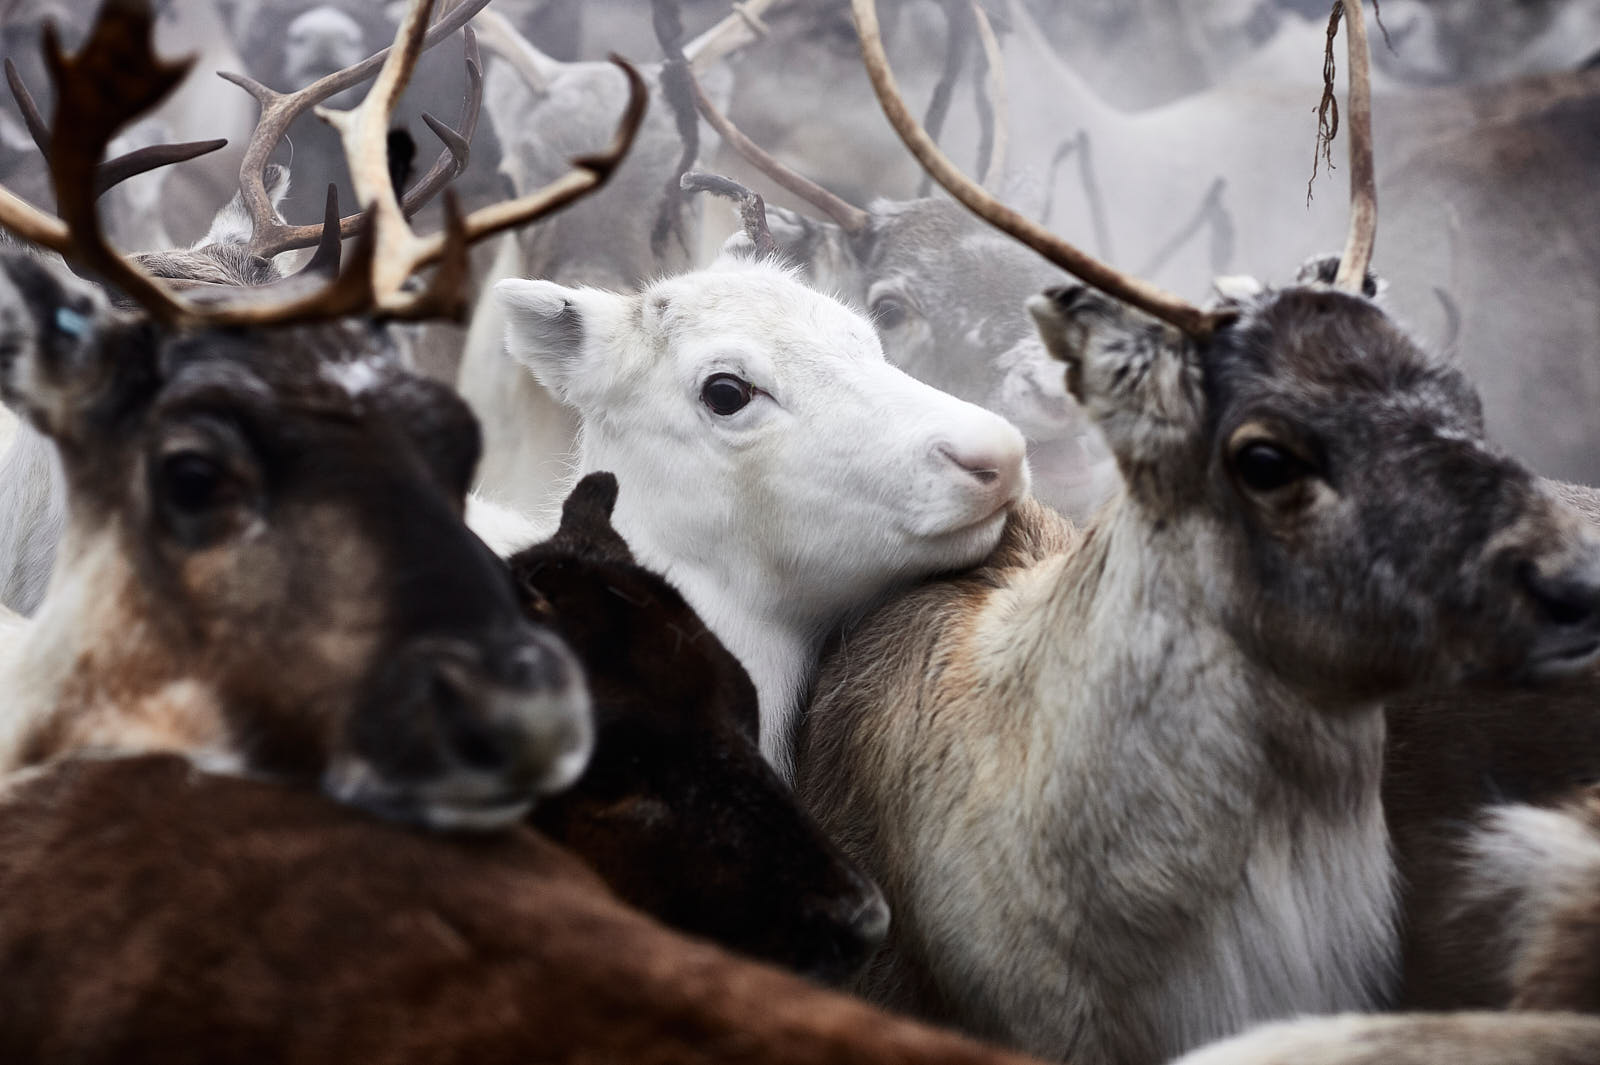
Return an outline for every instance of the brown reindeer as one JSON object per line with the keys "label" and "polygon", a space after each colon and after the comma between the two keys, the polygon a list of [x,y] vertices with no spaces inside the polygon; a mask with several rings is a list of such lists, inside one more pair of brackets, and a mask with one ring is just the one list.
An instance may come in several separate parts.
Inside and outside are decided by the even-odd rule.
{"label": "brown reindeer", "polygon": [[[414,3],[366,101],[337,116],[365,203],[355,255],[333,282],[306,276],[275,290],[178,291],[109,247],[94,215],[94,166],[116,128],[160,99],[185,69],[156,59],[149,45],[153,16],[144,0],[110,0],[77,56],[50,49],[59,102],[48,154],[63,218],[49,217],[0,189],[0,225],[59,253],[138,303],[138,312],[114,311],[99,292],[26,255],[0,260],[0,392],[59,448],[71,497],[60,567],[37,615],[10,648],[5,672],[11,709],[0,732],[0,766],[10,770],[85,752],[185,751],[212,768],[268,773],[316,783],[337,797],[386,813],[436,824],[495,825],[524,816],[536,794],[568,784],[584,765],[592,737],[588,700],[576,660],[559,640],[525,621],[498,561],[461,523],[463,502],[480,443],[467,408],[445,389],[408,376],[384,356],[381,328],[342,321],[354,313],[417,319],[459,311],[467,244],[530,219],[596,185],[626,149],[640,95],[609,154],[588,159],[552,190],[463,218],[448,210],[446,234],[421,239],[407,226],[385,162],[386,114],[420,48],[431,3]],[[411,273],[436,260],[441,266],[419,292],[405,287]]]}
{"label": "brown reindeer", "polygon": [[389,1065],[419,1061],[567,1065],[1028,1065],[1026,1060],[914,1023],[675,933],[621,904],[572,856],[525,828],[488,836],[421,833],[378,822],[282,783],[199,774],[178,758],[156,756],[107,762],[73,761],[13,782],[0,801],[0,977],[8,996],[0,1017],[0,1059],[103,1065],[356,1062]]}
{"label": "brown reindeer", "polygon": [[888,946],[861,985],[874,997],[1079,1065],[1152,1063],[1267,1018],[1377,1006],[1392,990],[1397,948],[1395,879],[1380,797],[1385,699],[1475,676],[1553,677],[1582,668],[1600,647],[1600,541],[1528,471],[1484,444],[1478,398],[1460,373],[1423,353],[1365,294],[1376,216],[1360,5],[1343,4],[1351,33],[1352,227],[1338,266],[1208,312],[1118,273],[1057,240],[960,177],[910,118],[884,63],[869,0],[856,0],[863,50],[886,113],[924,165],[962,202],[1117,300],[1079,288],[1056,289],[1029,304],[1046,345],[1065,365],[1068,387],[1108,439],[1127,489],[1082,530],[1035,508],[1018,509],[997,552],[975,572],[919,588],[846,632],[818,678],[802,737],[798,791],[824,824],[882,885],[894,915]]}
{"label": "brown reindeer", "polygon": [[592,474],[578,483],[564,505],[560,528],[550,540],[521,551],[509,560],[530,619],[550,626],[572,647],[587,671],[596,724],[595,754],[574,786],[538,805],[531,823],[579,854],[622,899],[677,929],[820,978],[844,978],[880,943],[889,921],[879,890],[820,832],[760,753],[757,691],[744,669],[667,580],[639,565],[610,522],[619,489],[611,474]]}

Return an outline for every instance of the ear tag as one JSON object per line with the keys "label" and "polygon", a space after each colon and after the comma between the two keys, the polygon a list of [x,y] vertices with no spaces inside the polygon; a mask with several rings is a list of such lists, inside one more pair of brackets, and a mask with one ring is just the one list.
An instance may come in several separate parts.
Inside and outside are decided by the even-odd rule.
{"label": "ear tag", "polygon": [[84,315],[65,307],[58,307],[55,313],[55,325],[58,330],[76,338],[81,339],[90,332],[90,320]]}

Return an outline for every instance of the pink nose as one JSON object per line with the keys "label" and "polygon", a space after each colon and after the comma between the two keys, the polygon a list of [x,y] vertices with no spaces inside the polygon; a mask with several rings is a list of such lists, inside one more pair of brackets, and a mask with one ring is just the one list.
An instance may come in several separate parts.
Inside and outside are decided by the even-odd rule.
{"label": "pink nose", "polygon": [[1010,496],[1023,477],[1025,447],[1018,433],[1015,440],[999,439],[985,442],[982,446],[961,446],[947,442],[939,444],[936,450],[939,456],[964,472],[987,490],[1003,496]]}

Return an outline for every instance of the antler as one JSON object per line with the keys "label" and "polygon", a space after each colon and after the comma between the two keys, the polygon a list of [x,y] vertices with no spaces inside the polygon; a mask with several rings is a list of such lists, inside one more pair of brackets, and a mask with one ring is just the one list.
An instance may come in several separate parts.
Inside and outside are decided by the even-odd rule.
{"label": "antler", "polygon": [[759,194],[737,182],[723,176],[697,171],[688,171],[680,179],[680,188],[689,193],[708,192],[734,201],[739,207],[742,226],[759,256],[771,256],[777,254],[777,246],[769,227],[763,198]]}
{"label": "antler", "polygon": [[1370,61],[1367,36],[1361,0],[1342,0],[1348,31],[1347,45],[1349,58],[1348,117],[1351,176],[1351,218],[1347,241],[1334,283],[1338,288],[1358,294],[1362,293],[1375,242],[1377,219],[1376,187],[1371,122]]}
{"label": "antler", "polygon": [[476,16],[474,24],[481,35],[483,45],[493,53],[506,61],[510,66],[536,94],[543,95],[563,64],[541,51],[523,36],[506,17],[496,11],[486,10]]}
{"label": "antler", "polygon": [[[0,225],[85,267],[171,325],[258,325],[325,320],[371,310],[386,317],[419,318],[462,313],[469,244],[531,221],[590,192],[606,181],[630,148],[648,101],[643,78],[622,60],[614,59],[629,78],[630,100],[611,146],[602,153],[573,160],[573,171],[530,196],[484,208],[465,219],[447,194],[445,232],[423,239],[410,231],[387,171],[386,123],[424,45],[424,32],[435,0],[412,0],[393,48],[384,53],[377,83],[361,107],[331,116],[345,142],[358,194],[368,207],[350,260],[334,282],[320,289],[284,299],[282,291],[238,289],[180,298],[171,288],[110,248],[98,226],[93,197],[95,162],[118,127],[159,102],[182,78],[189,64],[163,64],[152,51],[153,16],[147,0],[106,0],[79,55],[65,57],[53,33],[46,35],[46,56],[59,94],[49,161],[62,217],[52,218],[0,187]],[[413,296],[401,290],[412,272],[437,263],[438,269],[423,293]],[[330,253],[333,236],[326,225],[314,228]],[[471,0],[457,11],[470,15],[480,0]],[[441,33],[451,20],[446,18],[433,31]]]}
{"label": "antler", "polygon": [[721,59],[758,39],[768,32],[760,17],[783,0],[745,0],[733,4],[734,12],[726,17],[685,46],[683,54],[696,74],[703,73]]}
{"label": "antler", "polygon": [[986,188],[993,188],[1004,174],[1009,140],[1009,104],[1002,52],[991,23],[979,0],[970,0],[975,23],[985,58],[988,102],[992,114],[993,131],[981,184]]}
{"label": "antler", "polygon": [[781,163],[753,142],[716,108],[706,95],[696,79],[691,79],[696,106],[720,136],[744,158],[781,187],[816,207],[852,236],[863,233],[871,222],[870,215]]}
{"label": "antler", "polygon": [[[280,220],[266,190],[263,175],[274,150],[297,118],[334,96],[371,78],[386,62],[393,49],[385,49],[352,66],[330,74],[291,94],[280,93],[242,74],[219,71],[219,76],[254,96],[260,107],[260,117],[241,160],[239,184],[243,203],[252,220],[253,232],[250,251],[266,258],[291,250],[315,245],[320,240],[322,225],[289,226]],[[436,120],[427,123],[447,145],[434,171],[452,166],[444,156],[453,157],[455,174],[465,167],[464,157],[456,150],[462,139],[470,140],[469,124],[475,130],[481,98],[481,64],[470,32],[466,44],[469,92],[460,134],[447,135]],[[490,0],[467,0],[427,31],[418,52],[426,50],[463,28]],[[421,208],[450,179],[438,180],[432,170],[417,188],[430,187],[428,195],[408,195],[404,204],[408,216]],[[342,237],[354,236],[364,223],[359,213],[339,219]]]}
{"label": "antler", "polygon": [[[97,165],[95,179],[95,196],[100,196],[122,182],[149,171],[193,159],[227,146],[227,139],[152,145],[132,151]],[[4,62],[5,77],[31,137],[43,156],[48,160],[50,151],[50,132],[35,101],[22,79],[12,59],[6,58]]]}
{"label": "antler", "polygon": [[986,221],[1025,244],[1059,266],[1102,291],[1194,335],[1206,335],[1214,331],[1222,319],[1154,285],[1117,270],[1092,257],[1002,203],[960,173],[915,120],[899,91],[885,55],[873,0],[852,0],[865,66],[886,117],[919,162],[956,199]]}

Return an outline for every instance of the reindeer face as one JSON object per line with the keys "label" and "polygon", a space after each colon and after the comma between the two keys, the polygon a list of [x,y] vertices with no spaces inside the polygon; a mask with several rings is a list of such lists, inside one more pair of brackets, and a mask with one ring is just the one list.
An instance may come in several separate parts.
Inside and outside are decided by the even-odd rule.
{"label": "reindeer face", "polygon": [[1153,529],[1153,540],[1184,552],[1202,578],[1208,603],[1246,646],[1294,683],[1359,698],[1479,674],[1551,675],[1583,665],[1600,646],[1600,547],[1528,471],[1485,445],[1477,394],[1458,372],[1423,355],[1371,301],[1311,284],[1263,294],[1239,306],[1239,318],[1199,343],[1080,289],[1057,290],[1030,304],[1048,345],[1067,362],[1067,382],[1105,432],[1128,484],[1130,500]]}
{"label": "reindeer face", "polygon": [[646,562],[665,557],[727,568],[718,553],[740,552],[750,578],[794,583],[798,598],[868,597],[884,580],[972,563],[995,543],[1007,506],[1027,490],[1020,435],[1000,418],[923,385],[888,365],[866,321],[768,265],[726,261],[721,267],[659,282],[634,299],[540,282],[503,282],[498,290],[510,316],[508,348],[584,416],[582,443],[585,467],[615,470],[625,490],[617,522]]}
{"label": "reindeer face", "polygon": [[[1063,277],[1035,254],[981,223],[957,204],[940,198],[897,202],[880,200],[872,205],[870,226],[854,240],[837,227],[778,208],[767,209],[773,235],[787,257],[801,264],[807,279],[825,291],[839,291],[868,312],[890,363],[927,384],[999,414],[1019,428],[1027,439],[1036,495],[1057,506],[1079,512],[1103,498],[1113,465],[1095,429],[1063,385],[1059,364],[1049,356],[1023,310],[1024,296]],[[731,248],[747,253],[750,241],[742,233],[730,239]]]}
{"label": "reindeer face", "polygon": [[93,289],[68,282],[29,258],[0,262],[0,380],[6,399],[57,441],[70,486],[71,519],[54,583],[39,611],[39,628],[79,657],[45,695],[25,748],[34,761],[82,748],[203,750],[216,762],[317,781],[344,800],[432,824],[494,824],[520,817],[537,792],[569,783],[581,768],[589,746],[587,695],[576,663],[560,641],[524,622],[502,567],[461,523],[462,505],[479,447],[476,425],[460,401],[443,388],[395,371],[360,327],[167,335],[144,320],[108,312]]}

